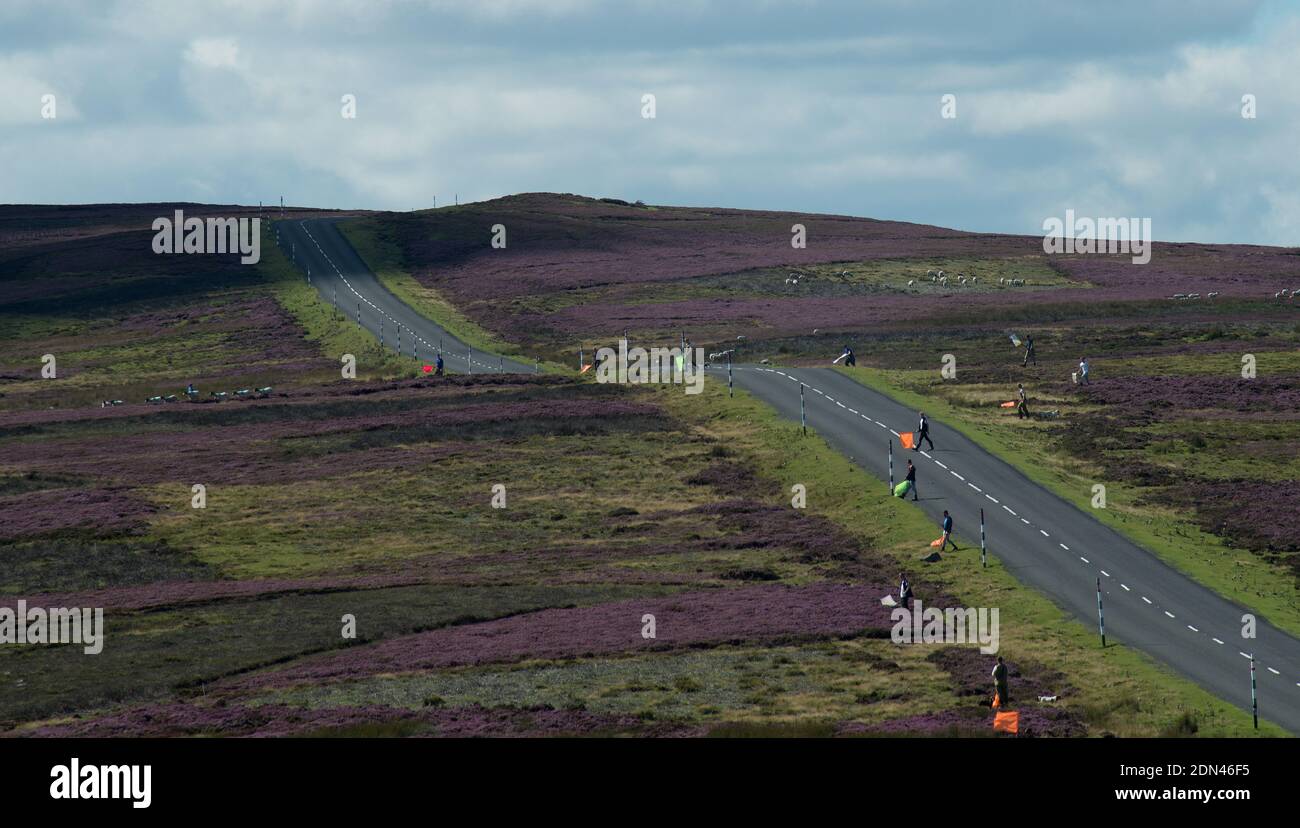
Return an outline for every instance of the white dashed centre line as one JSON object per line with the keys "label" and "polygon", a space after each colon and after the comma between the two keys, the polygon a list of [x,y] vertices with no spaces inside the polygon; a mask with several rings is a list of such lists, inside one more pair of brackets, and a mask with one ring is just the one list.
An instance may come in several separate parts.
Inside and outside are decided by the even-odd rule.
{"label": "white dashed centre line", "polygon": [[1065,551],[1069,551],[1069,547],[1063,543],[1059,543],[1058,545]]}
{"label": "white dashed centre line", "polygon": [[1275,669],[1271,667],[1266,668],[1272,673],[1276,675],[1280,675],[1280,672]]}
{"label": "white dashed centre line", "polygon": [[1049,533],[1047,531],[1040,529],[1040,533],[1045,537],[1050,537]]}
{"label": "white dashed centre line", "polygon": [[1164,612],[1168,617],[1172,619],[1177,617],[1175,615],[1166,610]]}
{"label": "white dashed centre line", "polygon": [[986,494],[985,493],[985,497],[992,502],[996,504],[1000,503],[997,499],[990,495]]}
{"label": "white dashed centre line", "polygon": [[1087,564],[1090,564],[1090,561],[1086,558],[1082,556],[1078,556],[1080,560]]}
{"label": "white dashed centre line", "polygon": [[1149,605],[1153,603],[1145,596],[1141,596],[1142,600]]}
{"label": "white dashed centre line", "polygon": [[1099,570],[1103,576],[1107,577],[1111,577],[1109,573],[1107,571],[1103,570]]}
{"label": "white dashed centre line", "polygon": [[1213,641],[1217,644],[1222,645],[1225,643],[1224,642],[1216,637],[1212,637],[1212,641]]}
{"label": "white dashed centre line", "polygon": [[1198,629],[1191,625],[1186,625],[1188,629],[1194,632],[1198,632],[1199,633]]}
{"label": "white dashed centre line", "polygon": [[1128,588],[1126,584],[1120,583],[1121,587],[1126,591],[1131,591],[1129,587]]}

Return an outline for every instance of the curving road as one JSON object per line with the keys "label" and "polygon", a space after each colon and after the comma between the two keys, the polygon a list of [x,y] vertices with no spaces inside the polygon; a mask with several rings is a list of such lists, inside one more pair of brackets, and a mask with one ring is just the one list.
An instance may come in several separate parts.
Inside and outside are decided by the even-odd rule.
{"label": "curving road", "polygon": [[[1260,619],[1255,640],[1241,638],[1242,618],[1248,611],[1185,576],[1091,516],[1038,485],[954,430],[932,420],[933,451],[907,452],[898,447],[897,432],[914,429],[917,412],[830,369],[778,369],[748,365],[734,367],[735,384],[773,406],[782,416],[799,421],[799,385],[804,385],[808,425],[878,479],[880,496],[887,496],[888,444],[894,442],[896,479],[901,479],[908,457],[917,465],[921,508],[938,522],[945,508],[953,514],[957,536],[978,539],[980,510],[984,512],[990,552],[1022,582],[1036,588],[1086,624],[1097,625],[1097,581],[1103,594],[1107,640],[1142,650],[1216,695],[1249,711],[1251,703],[1250,655],[1254,654],[1261,717],[1300,735],[1300,641]],[[382,322],[385,345],[391,348],[400,325],[403,354],[416,347],[426,360],[442,342],[448,370],[532,372],[536,366],[475,352],[386,290],[334,225],[336,218],[277,222],[281,248],[294,251],[299,268],[310,268],[312,282],[326,301],[335,301],[353,319],[359,306],[362,325],[378,336]],[[978,566],[979,549],[966,546],[955,554]],[[725,368],[714,367],[712,375],[725,378]]]}
{"label": "curving road", "polygon": [[348,319],[355,320],[395,351],[400,343],[401,352],[431,364],[437,352],[442,349],[446,370],[461,373],[505,372],[512,373],[534,373],[536,365],[475,351],[400,300],[383,285],[335,226],[342,218],[279,221],[275,225],[281,249],[305,273],[310,272],[311,282],[326,302],[336,302],[339,309]]}

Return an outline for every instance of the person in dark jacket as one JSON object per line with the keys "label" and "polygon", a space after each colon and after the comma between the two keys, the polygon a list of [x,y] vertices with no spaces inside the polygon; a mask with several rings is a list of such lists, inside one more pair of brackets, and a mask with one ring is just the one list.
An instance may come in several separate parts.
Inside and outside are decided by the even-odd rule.
{"label": "person in dark jacket", "polygon": [[910,584],[904,575],[900,575],[900,583],[899,592],[901,605],[905,608],[908,608],[908,602],[912,599],[913,595]]}
{"label": "person in dark jacket", "polygon": [[951,537],[953,529],[953,521],[948,511],[944,509],[942,525],[943,535],[940,547],[940,551],[945,550],[948,543],[951,543],[954,551],[959,551],[959,549]]}
{"label": "person in dark jacket", "polygon": [[442,355],[439,353],[436,358],[435,369],[435,376],[443,376],[444,372],[444,363]]}
{"label": "person in dark jacket", "polygon": [[905,479],[911,483],[910,489],[913,496],[913,500],[916,501],[919,499],[917,492],[916,475],[916,470],[910,458],[907,462],[907,473]]}
{"label": "person in dark jacket", "polygon": [[995,685],[995,692],[1000,706],[1004,706],[1009,702],[1008,670],[1005,664],[1002,656],[998,656],[997,663],[993,669],[992,674]]}
{"label": "person in dark jacket", "polygon": [[929,424],[928,419],[922,410],[919,414],[919,420],[918,429],[916,435],[916,441],[913,447],[913,451],[919,451],[921,446],[922,441],[927,442],[931,450],[935,449],[932,441],[929,436]]}

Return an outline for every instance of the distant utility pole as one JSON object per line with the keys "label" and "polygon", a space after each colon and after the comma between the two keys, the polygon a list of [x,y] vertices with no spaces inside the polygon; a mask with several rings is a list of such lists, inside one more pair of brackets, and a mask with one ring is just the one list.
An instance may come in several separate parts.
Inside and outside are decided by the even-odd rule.
{"label": "distant utility pole", "polygon": [[282,219],[284,214],[284,199],[282,195],[280,198],[280,212]]}

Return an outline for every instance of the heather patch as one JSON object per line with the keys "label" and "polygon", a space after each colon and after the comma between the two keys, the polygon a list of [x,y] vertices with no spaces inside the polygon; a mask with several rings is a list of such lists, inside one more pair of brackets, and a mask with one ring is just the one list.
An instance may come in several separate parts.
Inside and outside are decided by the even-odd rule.
{"label": "heather patch", "polygon": [[[661,600],[667,589],[657,586],[584,585],[420,586],[290,593],[138,613],[106,612],[104,650],[90,660],[76,647],[3,648],[0,652],[0,721],[16,722],[129,702],[149,701],[205,691],[208,685],[225,677],[327,651],[365,651],[377,640],[401,641],[415,632],[510,617],[551,607],[580,607],[643,595],[649,600]],[[356,618],[356,639],[342,637],[344,613]]]}
{"label": "heather patch", "polygon": [[218,736],[249,737],[374,737],[378,736],[473,737],[547,737],[611,735],[674,737],[699,735],[689,728],[651,723],[629,716],[603,716],[580,710],[486,708],[479,706],[404,711],[389,707],[369,706],[311,709],[280,705],[253,707],[172,703],[133,709],[84,721],[44,725],[21,735],[45,738],[140,738]]}
{"label": "heather patch", "polygon": [[[559,658],[714,645],[734,642],[857,636],[870,630],[880,634],[890,626],[888,613],[877,600],[886,590],[826,583],[804,587],[770,586],[682,593],[669,599],[644,599],[571,610],[547,610],[532,614],[405,637],[327,657],[307,659],[282,670],[272,671],[240,681],[235,687],[270,687],[457,666],[516,661],[525,658]],[[657,638],[642,639],[642,616],[648,613],[657,618]]]}
{"label": "heather patch", "polygon": [[6,518],[0,526],[0,541],[55,534],[69,530],[81,530],[96,536],[109,536],[139,530],[156,509],[149,503],[119,488],[53,488],[0,497],[0,511]]}

